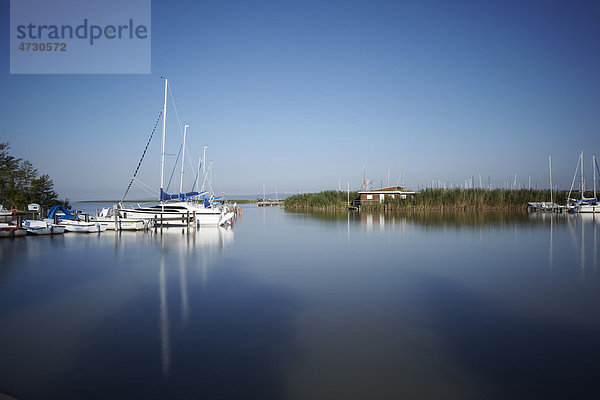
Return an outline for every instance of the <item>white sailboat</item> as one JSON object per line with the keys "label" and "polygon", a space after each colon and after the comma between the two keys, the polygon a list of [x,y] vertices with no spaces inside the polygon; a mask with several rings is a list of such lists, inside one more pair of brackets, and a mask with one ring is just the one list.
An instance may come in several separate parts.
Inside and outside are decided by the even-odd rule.
{"label": "white sailboat", "polygon": [[597,191],[596,178],[596,174],[598,167],[595,154],[593,156],[593,163],[592,167],[593,171],[593,177],[594,197],[591,199],[586,199],[576,206],[576,212],[581,213],[600,213],[600,203],[598,202]]}
{"label": "white sailboat", "polygon": [[[90,218],[93,220],[107,227],[108,230],[145,230],[153,227],[153,221],[140,219],[129,218],[117,209],[114,210],[105,206],[96,217]],[[117,218],[114,217],[116,212]]]}
{"label": "white sailboat", "polygon": [[200,204],[186,201],[178,202],[163,202],[156,205],[146,207],[130,208],[122,208],[118,211],[125,217],[131,219],[152,220],[159,226],[167,227],[172,226],[188,226],[188,219],[192,219],[194,225],[220,225],[224,215],[224,210],[220,209],[206,208]]}
{"label": "white sailboat", "polygon": [[222,225],[232,218],[225,218],[226,214],[223,208],[206,206],[203,202],[196,202],[190,200],[204,193],[193,192],[183,193],[183,180],[185,153],[185,144],[188,125],[185,125],[184,134],[182,165],[180,184],[180,193],[176,195],[165,194],[164,187],[165,149],[166,133],[167,95],[168,97],[168,79],[165,78],[164,100],[163,107],[163,123],[161,153],[160,202],[160,203],[149,207],[125,208],[121,205],[119,211],[124,218],[150,220],[163,227],[176,226],[188,226],[191,217],[193,225]]}
{"label": "white sailboat", "polygon": [[[569,193],[567,203],[568,210],[573,213],[600,213],[600,205],[598,201],[596,185],[596,173],[598,170],[595,154],[593,156],[593,165],[594,197],[590,198],[585,198],[584,194],[585,190],[584,167],[584,162],[583,151],[581,151]],[[572,199],[571,194],[578,171],[580,172],[580,187],[581,195],[580,199]]]}

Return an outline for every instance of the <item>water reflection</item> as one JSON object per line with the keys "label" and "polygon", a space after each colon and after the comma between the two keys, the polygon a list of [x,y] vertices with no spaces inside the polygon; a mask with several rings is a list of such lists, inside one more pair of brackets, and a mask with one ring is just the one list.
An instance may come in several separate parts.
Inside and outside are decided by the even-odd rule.
{"label": "water reflection", "polygon": [[[186,326],[189,316],[189,302],[188,295],[187,272],[187,265],[186,260],[182,257],[180,257],[180,264],[179,268],[180,274],[181,299],[182,321],[182,325]],[[202,280],[205,281],[205,279]]]}
{"label": "water reflection", "polygon": [[567,320],[560,319],[546,313],[526,314],[512,310],[504,304],[495,303],[491,297],[471,290],[450,279],[443,279],[423,274],[416,274],[425,293],[424,312],[458,367],[469,372],[472,385],[482,392],[477,398],[555,398],[559,399],[574,398],[597,398],[598,391],[596,371],[600,370],[600,345],[597,339],[600,331],[597,324],[586,324],[584,328]]}
{"label": "water reflection", "polygon": [[[573,248],[577,250],[576,257],[581,274],[586,273],[586,268],[598,269],[598,238],[597,233],[600,216],[595,214],[541,213],[530,213],[519,211],[482,210],[478,211],[446,210],[375,212],[337,211],[317,210],[311,211],[285,210],[286,214],[295,219],[313,219],[332,224],[344,221],[347,240],[350,240],[352,230],[358,225],[365,234],[380,232],[392,232],[396,235],[405,233],[409,226],[421,228],[427,232],[438,233],[446,230],[472,232],[480,244],[484,244],[486,232],[510,229],[515,241],[524,242],[537,235],[536,231],[547,230],[548,264],[550,272],[555,267],[556,245],[565,253],[565,227],[570,234]],[[528,233],[528,238],[523,237],[524,232]],[[559,234],[557,243],[557,228]]]}
{"label": "water reflection", "polygon": [[[568,219],[568,224],[571,235],[572,242],[574,246],[579,246],[578,250],[579,266],[582,279],[584,279],[586,274],[591,271],[595,277],[598,267],[598,246],[597,227],[600,222],[600,216],[593,214],[579,214]],[[586,243],[588,246],[586,249]]]}
{"label": "water reflection", "polygon": [[[388,365],[399,359],[406,360],[393,366],[397,372],[410,365],[402,376],[412,376],[400,384],[383,378],[392,368],[382,368],[375,378],[379,382],[364,389],[372,397],[382,398],[393,392],[396,398],[596,398],[599,392],[592,371],[599,368],[600,346],[596,343],[600,325],[594,306],[599,303],[597,215],[531,214],[516,212],[428,212],[388,213],[326,212],[286,212],[294,221],[312,221],[337,257],[344,270],[326,269],[332,276],[322,290],[323,300],[319,302],[312,321],[329,327],[342,326],[334,340],[323,340],[321,351],[310,355],[324,364],[328,361],[321,355],[347,341],[352,343],[334,356],[344,360],[339,369],[354,365],[358,372],[363,365]],[[381,354],[378,343],[386,343],[385,350],[395,356],[376,358],[372,354]],[[345,230],[339,239],[345,246],[330,235],[336,225]],[[448,390],[437,393],[427,386],[428,381]],[[336,376],[322,367],[315,375]],[[306,257],[304,265],[318,264],[317,260]],[[320,264],[316,273],[325,278],[324,266]],[[304,372],[307,376],[322,364]],[[358,382],[344,385],[361,388]],[[361,347],[352,357],[352,347]],[[337,301],[329,312],[323,311]],[[315,292],[315,284],[307,284]]]}
{"label": "water reflection", "polygon": [[488,225],[503,226],[507,224],[528,224],[536,221],[536,217],[524,212],[485,210],[476,211],[450,210],[443,211],[437,210],[419,210],[411,211],[379,212],[336,211],[316,210],[306,211],[285,209],[286,213],[293,217],[300,218],[305,217],[318,219],[324,221],[336,221],[343,220],[359,222],[368,230],[385,229],[386,223],[394,225],[398,222],[409,222],[423,226],[475,226]]}
{"label": "water reflection", "polygon": [[161,252],[159,277],[160,287],[160,329],[162,370],[164,375],[168,375],[170,367],[170,352],[169,333],[170,325],[167,305],[166,280],[165,273],[164,252]]}
{"label": "water reflection", "polygon": [[511,213],[292,213],[277,209],[246,209],[243,223],[232,229],[167,229],[148,232],[105,232],[99,236],[65,235],[56,245],[41,238],[0,242],[0,391],[24,399],[69,398],[258,398],[263,399],[350,398],[466,398],[578,397],[598,398],[594,374],[600,359],[600,323],[594,306],[600,302],[597,273],[597,219],[587,216]]}
{"label": "water reflection", "polygon": [[188,292],[187,273],[188,266],[197,265],[196,254],[200,253],[200,266],[203,286],[206,287],[207,277],[207,271],[210,265],[215,250],[224,250],[226,245],[233,241],[233,230],[229,227],[225,228],[219,227],[203,227],[199,229],[173,228],[156,229],[150,232],[155,242],[158,242],[160,251],[159,284],[160,303],[159,314],[162,370],[164,376],[169,376],[171,364],[171,346],[170,337],[171,323],[169,315],[168,296],[168,281],[165,263],[166,256],[173,260],[177,259],[180,296],[181,326],[185,327],[189,318],[190,309]]}

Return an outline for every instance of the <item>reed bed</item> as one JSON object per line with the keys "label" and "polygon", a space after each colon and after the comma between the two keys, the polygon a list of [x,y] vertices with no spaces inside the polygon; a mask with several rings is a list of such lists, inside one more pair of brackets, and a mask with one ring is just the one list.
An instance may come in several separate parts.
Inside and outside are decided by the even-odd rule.
{"label": "reed bed", "polygon": [[[310,209],[314,208],[335,210],[338,209],[348,209],[348,192],[331,190],[317,193],[308,193],[295,195],[287,197],[284,201],[284,206],[287,208],[306,209]],[[352,201],[359,198],[358,192],[350,192],[350,201]]]}
{"label": "reed bed", "polygon": [[[488,209],[525,210],[529,202],[549,202],[551,197],[550,190],[530,190],[526,189],[514,190],[496,189],[492,190],[478,189],[460,189],[425,189],[405,199],[388,199],[381,203],[362,204],[361,208],[366,210],[439,209]],[[317,193],[310,193],[291,196],[285,199],[285,207],[300,209],[344,209],[348,207],[348,193],[341,191],[325,191]],[[552,191],[552,200],[558,204],[565,204],[568,196],[568,191]],[[360,198],[358,192],[350,192],[350,201]],[[573,193],[572,197],[579,198],[578,193]],[[592,193],[586,193],[586,197],[592,196]]]}
{"label": "reed bed", "polygon": [[[549,202],[551,197],[550,190],[512,190],[496,189],[492,190],[476,189],[426,189],[409,198],[405,199],[390,199],[381,204],[363,205],[364,208],[405,209],[409,208],[416,209],[509,209],[513,210],[526,209],[529,202]],[[566,203],[567,192],[561,191],[555,192],[551,194],[555,203],[562,204]]]}

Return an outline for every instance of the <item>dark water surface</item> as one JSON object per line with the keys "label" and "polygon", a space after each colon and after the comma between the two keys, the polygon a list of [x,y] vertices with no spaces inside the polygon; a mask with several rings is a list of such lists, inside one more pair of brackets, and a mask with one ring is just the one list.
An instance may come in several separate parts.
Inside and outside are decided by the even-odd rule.
{"label": "dark water surface", "polygon": [[600,217],[492,213],[391,215],[294,213],[279,209],[247,207],[233,228],[171,229],[154,232],[128,232],[0,239],[0,392],[21,399],[353,399],[461,399],[600,398],[600,286],[599,265]]}

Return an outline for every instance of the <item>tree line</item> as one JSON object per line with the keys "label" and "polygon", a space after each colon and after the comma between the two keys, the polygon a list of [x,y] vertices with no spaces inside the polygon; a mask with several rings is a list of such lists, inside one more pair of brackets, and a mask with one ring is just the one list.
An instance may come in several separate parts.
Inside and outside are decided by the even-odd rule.
{"label": "tree line", "polygon": [[39,175],[37,170],[30,161],[15,157],[9,154],[10,147],[8,143],[0,143],[0,204],[9,209],[26,209],[27,204],[34,203],[40,204],[43,207],[48,207],[55,204],[61,204],[69,206],[69,200],[66,199],[62,201],[58,199],[58,193],[54,190],[54,186],[53,182],[48,174]]}

